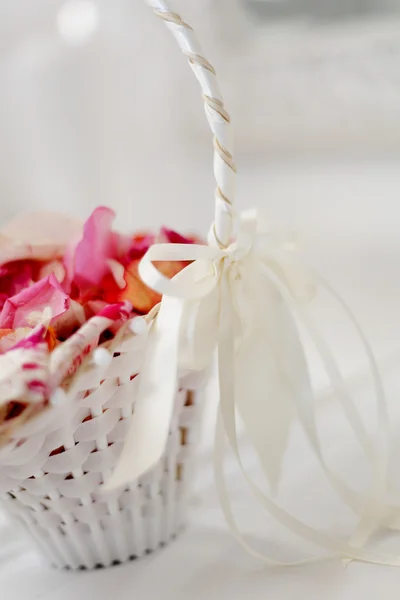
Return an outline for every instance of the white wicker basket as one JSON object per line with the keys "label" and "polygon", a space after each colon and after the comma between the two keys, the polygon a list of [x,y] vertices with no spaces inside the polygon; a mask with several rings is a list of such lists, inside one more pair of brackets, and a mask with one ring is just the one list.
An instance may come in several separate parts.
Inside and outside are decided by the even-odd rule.
{"label": "white wicker basket", "polygon": [[[90,568],[107,566],[141,556],[168,542],[178,531],[184,519],[186,488],[192,472],[191,457],[197,433],[199,401],[197,388],[203,386],[206,373],[186,374],[176,397],[175,410],[171,424],[168,444],[163,458],[154,470],[124,489],[105,494],[102,490],[103,483],[110,475],[120,455],[133,414],[135,401],[135,389],[138,384],[148,330],[136,334],[129,323],[110,345],[111,362],[96,359],[96,354],[88,356],[65,390],[61,391],[62,400],[35,419],[22,425],[11,442],[0,450],[0,497],[4,508],[28,530],[40,550],[52,565],[62,568]],[[202,87],[207,117],[214,136],[214,169],[217,182],[215,233],[225,244],[230,236],[231,214],[231,193],[235,169],[230,151],[229,118],[216,84],[214,69],[204,57],[190,26],[168,8],[163,0],[146,0],[156,15],[162,18],[175,36]]]}
{"label": "white wicker basket", "polygon": [[132,417],[139,371],[147,336],[145,332],[135,335],[127,326],[122,339],[111,348],[113,357],[111,363],[95,362],[90,355],[84,363],[59,404],[20,428],[17,438],[0,451],[0,497],[4,508],[28,530],[39,548],[51,564],[65,568],[91,568],[120,563],[143,555],[168,542],[178,531],[184,521],[186,487],[193,470],[191,462],[199,421],[199,395],[183,387],[177,393],[174,418],[171,423],[168,445],[162,462],[142,479],[131,484],[122,491],[102,493],[102,484],[109,477],[119,457]]}

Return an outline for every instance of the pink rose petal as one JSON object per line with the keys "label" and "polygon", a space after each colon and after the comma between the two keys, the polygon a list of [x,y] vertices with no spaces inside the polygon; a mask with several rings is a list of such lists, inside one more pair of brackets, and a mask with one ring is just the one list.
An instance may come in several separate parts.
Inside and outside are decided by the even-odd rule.
{"label": "pink rose petal", "polygon": [[98,285],[109,269],[106,261],[111,258],[116,258],[116,238],[111,229],[112,223],[115,217],[115,212],[106,207],[98,207],[93,212],[84,225],[83,234],[82,238],[76,246],[75,250],[69,247],[64,258],[68,281],[72,280],[77,284],[81,291],[90,287]]}
{"label": "pink rose petal", "polygon": [[113,242],[115,253],[115,257],[118,259],[122,259],[128,253],[130,248],[132,244],[132,239],[131,235],[126,235],[115,232],[112,233],[113,238]]}
{"label": "pink rose petal", "polygon": [[18,328],[15,330],[11,330],[9,334],[3,336],[0,340],[0,354],[6,352],[12,348],[18,343],[28,337],[32,332],[32,328],[27,328]]}
{"label": "pink rose petal", "polygon": [[124,289],[126,286],[126,282],[124,278],[125,270],[124,266],[119,262],[113,259],[108,259],[107,264],[112,275],[117,285],[120,289]]}
{"label": "pink rose petal", "polygon": [[32,265],[23,261],[16,262],[7,264],[0,268],[0,310],[2,309],[7,299],[17,294],[32,283]]}
{"label": "pink rose petal", "polygon": [[162,227],[160,231],[160,236],[159,234],[160,241],[164,242],[184,244],[191,244],[195,243],[193,239],[182,235],[172,230],[165,227]]}
{"label": "pink rose petal", "polygon": [[37,329],[27,338],[17,344],[7,352],[0,356],[0,405],[5,404],[12,400],[20,400],[24,402],[31,403],[43,402],[50,396],[50,390],[48,386],[48,364],[49,354],[46,342],[44,341],[45,329],[42,327]]}
{"label": "pink rose petal", "polygon": [[46,328],[43,326],[39,326],[34,329],[31,333],[19,341],[12,347],[12,350],[17,349],[30,349],[43,346],[48,344],[45,344]]}
{"label": "pink rose petal", "polygon": [[81,328],[53,351],[50,356],[50,368],[52,385],[57,386],[63,380],[66,375],[72,375],[80,365],[85,357],[98,345],[99,338],[104,331],[127,320],[133,307],[129,302],[125,302],[107,306],[97,315],[88,320]]}
{"label": "pink rose petal", "polygon": [[5,293],[0,293],[0,310],[2,309],[6,301],[9,297],[9,295]]}
{"label": "pink rose petal", "polygon": [[89,318],[97,314],[107,306],[107,302],[103,301],[105,300],[97,299],[99,300],[91,300],[86,303],[85,308],[86,312],[86,316]]}
{"label": "pink rose petal", "polygon": [[0,328],[6,328],[15,329],[19,327],[25,327],[33,324],[28,317],[33,313],[40,313],[49,308],[51,312],[51,317],[54,318],[66,311],[69,305],[69,297],[64,291],[54,275],[53,273],[46,278],[23,290],[6,301],[0,315]]}
{"label": "pink rose petal", "polygon": [[126,320],[129,316],[132,309],[132,304],[128,301],[118,303],[107,306],[98,313],[97,317],[104,317],[111,320],[116,321],[121,319]]}
{"label": "pink rose petal", "polygon": [[127,264],[133,260],[136,260],[142,258],[149,248],[155,243],[156,239],[153,234],[149,234],[139,238],[131,240],[131,243],[127,255],[127,260],[124,262]]}

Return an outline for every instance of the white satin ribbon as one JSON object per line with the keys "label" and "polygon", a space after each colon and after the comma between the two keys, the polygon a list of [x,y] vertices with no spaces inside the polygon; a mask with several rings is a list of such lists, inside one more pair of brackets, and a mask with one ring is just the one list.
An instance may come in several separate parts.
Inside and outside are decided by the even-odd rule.
{"label": "white satin ribbon", "polygon": [[[210,245],[158,244],[150,248],[140,264],[140,275],[149,286],[163,295],[160,310],[150,332],[143,369],[139,377],[139,388],[132,428],[118,464],[106,489],[118,487],[139,477],[158,463],[165,450],[174,403],[179,371],[201,371],[208,366],[217,347],[220,397],[220,404],[215,446],[215,470],[217,489],[226,519],[235,536],[248,551],[271,564],[281,564],[255,551],[246,543],[235,522],[224,480],[222,450],[225,436],[254,495],[271,515],[293,532],[344,558],[383,564],[400,565],[400,558],[370,552],[363,548],[370,536],[384,520],[387,526],[398,514],[398,508],[385,506],[388,453],[387,417],[384,394],[375,359],[366,338],[347,306],[325,282],[309,275],[291,260],[292,239],[261,230],[255,210],[241,215],[237,241],[226,248],[220,248],[213,238]],[[344,502],[361,517],[359,524],[349,543],[336,540],[298,520],[278,506],[252,481],[242,463],[237,442],[236,408],[240,414],[248,436],[259,458],[262,467],[272,486],[277,485],[280,463],[294,407],[311,445],[326,476]],[[303,347],[295,322],[302,324],[319,354],[336,395],[356,436],[372,466],[371,485],[364,495],[349,487],[326,463],[317,431],[315,416],[315,400]],[[371,437],[367,433],[328,346],[308,314],[307,305],[314,295],[317,284],[322,285],[340,304],[356,328],[368,358],[375,387],[377,403],[377,433]],[[194,261],[170,281],[155,268],[153,261]]]}

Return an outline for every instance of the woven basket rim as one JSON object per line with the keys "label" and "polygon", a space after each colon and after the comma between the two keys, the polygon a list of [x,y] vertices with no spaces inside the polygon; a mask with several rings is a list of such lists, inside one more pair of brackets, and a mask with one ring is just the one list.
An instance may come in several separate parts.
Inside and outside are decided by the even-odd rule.
{"label": "woven basket rim", "polygon": [[[116,352],[118,347],[125,341],[143,334],[132,331],[131,324],[133,320],[139,318],[144,320],[147,325],[146,336],[148,329],[156,318],[161,304],[157,304],[145,315],[139,317],[135,314],[122,324],[113,338],[95,347],[83,358],[82,362],[77,368],[72,375],[67,376],[63,381],[63,385],[58,387],[53,394],[58,390],[66,393],[72,390],[77,380],[83,375],[90,372],[94,368],[93,357],[94,352],[99,348],[103,348],[112,355]],[[35,411],[30,411],[28,407],[19,416],[12,425],[2,433],[0,428],[0,458],[6,447],[12,445],[12,440],[20,441],[31,434],[30,430],[35,423],[35,431],[39,428],[42,420],[44,426],[48,423],[49,419],[56,419],[58,415],[62,415],[67,406],[62,402],[55,404],[50,401],[41,410]],[[52,417],[48,414],[52,412]]]}

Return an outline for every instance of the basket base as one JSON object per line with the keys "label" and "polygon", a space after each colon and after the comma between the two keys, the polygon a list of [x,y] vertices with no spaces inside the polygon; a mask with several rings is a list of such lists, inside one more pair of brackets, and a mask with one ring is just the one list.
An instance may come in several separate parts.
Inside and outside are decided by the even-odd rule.
{"label": "basket base", "polygon": [[143,515],[127,509],[120,511],[108,520],[107,528],[96,522],[83,528],[73,524],[65,531],[58,529],[48,530],[35,526],[30,525],[24,520],[16,518],[28,533],[46,562],[54,568],[78,571],[100,569],[121,565],[131,561],[140,559],[164,547],[183,530],[185,521],[181,503],[177,503],[172,507],[167,505],[152,513]]}
{"label": "basket base", "polygon": [[[143,558],[136,555],[130,555],[127,560],[123,561],[116,559],[110,564],[112,565],[107,565],[100,563],[95,564],[91,569],[84,565],[80,565],[76,570],[82,571],[93,570],[102,570],[102,569],[115,567],[123,565],[129,562],[133,562]],[[153,549],[148,549],[144,552],[146,556],[153,554],[167,546],[177,538],[185,529],[184,523],[176,532],[172,534],[169,540],[165,541],[161,541],[158,547]],[[73,569],[68,565],[64,567],[64,571],[69,571]],[[60,568],[55,563],[51,563],[51,567],[56,569]]]}

